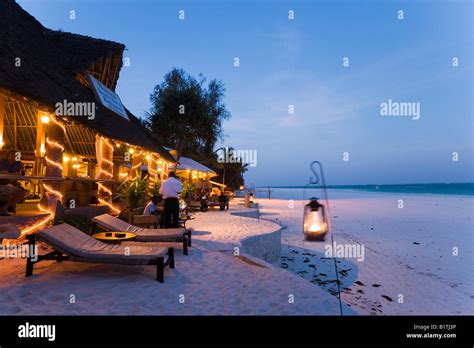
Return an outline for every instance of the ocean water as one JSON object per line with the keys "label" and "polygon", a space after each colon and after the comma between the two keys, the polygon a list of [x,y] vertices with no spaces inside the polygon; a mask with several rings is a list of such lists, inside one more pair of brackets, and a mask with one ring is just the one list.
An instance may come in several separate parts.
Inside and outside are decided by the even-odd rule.
{"label": "ocean water", "polygon": [[[352,185],[328,186],[328,196],[335,198],[349,198],[352,196],[363,196],[364,194],[391,194],[396,193],[426,195],[444,195],[467,196],[474,196],[474,183],[454,183],[450,184],[416,184],[394,185]],[[314,188],[301,186],[289,187],[261,187],[255,188],[255,194],[257,198],[268,198],[270,193],[272,198],[279,199],[285,199],[304,200],[314,196],[318,197],[322,197],[321,188]]]}

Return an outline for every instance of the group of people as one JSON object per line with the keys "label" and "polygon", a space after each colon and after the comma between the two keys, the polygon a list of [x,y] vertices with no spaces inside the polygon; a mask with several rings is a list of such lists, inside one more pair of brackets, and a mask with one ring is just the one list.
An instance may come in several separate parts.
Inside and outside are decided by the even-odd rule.
{"label": "group of people", "polygon": [[170,172],[167,179],[162,182],[159,192],[161,196],[154,195],[146,206],[143,213],[145,215],[158,215],[158,207],[162,199],[164,202],[164,210],[162,216],[162,221],[161,223],[164,228],[179,228],[179,196],[182,191],[182,184],[176,177],[175,172]]}

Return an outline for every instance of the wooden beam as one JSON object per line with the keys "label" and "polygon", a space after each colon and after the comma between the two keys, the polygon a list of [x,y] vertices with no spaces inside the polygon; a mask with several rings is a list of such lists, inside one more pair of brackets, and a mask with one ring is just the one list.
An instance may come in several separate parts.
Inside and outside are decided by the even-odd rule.
{"label": "wooden beam", "polygon": [[16,107],[16,103],[13,103],[12,106],[13,110],[14,128],[14,149],[17,149],[18,147],[18,142],[17,125],[17,120]]}

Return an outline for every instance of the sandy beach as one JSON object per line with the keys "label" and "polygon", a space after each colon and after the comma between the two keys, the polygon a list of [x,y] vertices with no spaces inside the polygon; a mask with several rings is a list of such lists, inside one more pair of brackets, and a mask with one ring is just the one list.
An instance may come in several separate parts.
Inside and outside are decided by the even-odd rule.
{"label": "sandy beach", "polygon": [[[0,259],[0,315],[194,315],[336,315],[340,312],[337,299],[304,279],[285,270],[243,253],[236,256],[233,251],[240,246],[239,240],[252,236],[269,233],[281,229],[278,224],[232,215],[242,209],[236,205],[228,212],[212,211],[196,214],[196,218],[188,225],[194,229],[193,245],[188,256],[184,256],[176,243],[176,266],[174,270],[166,269],[164,285],[154,280],[155,267],[121,266],[64,262],[60,263],[45,261],[35,266],[35,276],[24,278],[25,259]],[[146,242],[147,246],[160,244]],[[39,253],[46,253],[45,248]],[[74,303],[70,303],[73,295]]]}
{"label": "sandy beach", "polygon": [[[365,250],[364,260],[360,262],[353,258],[339,259],[338,268],[343,290],[342,300],[360,315],[380,314],[393,315],[449,315],[474,314],[474,246],[472,233],[474,202],[473,197],[371,193],[337,190],[330,190],[335,242],[340,244],[363,245]],[[334,261],[324,257],[325,245],[331,240],[326,237],[326,242],[311,242],[303,240],[301,230],[303,201],[294,201],[294,208],[290,208],[288,200],[271,200],[259,199],[263,219],[273,221],[282,225],[282,266],[334,294],[335,288]],[[398,208],[398,199],[404,199],[404,208]]]}
{"label": "sandy beach", "polygon": [[[0,314],[24,315],[59,314],[206,315],[339,315],[333,260],[325,256],[325,249],[330,237],[324,242],[305,241],[301,232],[303,201],[258,199],[260,215],[258,219],[235,215],[247,211],[237,202],[231,205],[230,212],[212,211],[195,214],[196,218],[187,224],[194,230],[194,243],[189,256],[184,256],[177,245],[177,261],[175,270],[166,269],[164,285],[154,281],[154,267],[122,266],[45,261],[36,266],[34,277],[24,278],[25,259],[0,259]],[[338,191],[331,200],[335,243],[365,246],[363,258],[337,258],[342,291],[343,310],[345,315],[376,315],[473,314],[473,249],[471,225],[474,199],[469,197],[408,195],[403,197],[405,206],[402,210],[396,206],[400,195],[345,192]],[[242,242],[249,238],[268,235],[281,231],[281,264],[273,265],[243,252]],[[458,256],[453,255],[453,247],[458,247]],[[43,245],[39,252],[47,252]]]}

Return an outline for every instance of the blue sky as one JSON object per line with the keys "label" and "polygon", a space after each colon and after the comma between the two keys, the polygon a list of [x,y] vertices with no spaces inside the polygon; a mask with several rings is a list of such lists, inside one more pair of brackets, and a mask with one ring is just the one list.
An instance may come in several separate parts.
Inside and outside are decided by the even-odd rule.
{"label": "blue sky", "polygon": [[[19,4],[47,27],[121,42],[127,46],[125,56],[130,58],[131,66],[122,68],[117,90],[125,105],[137,116],[143,116],[150,106],[149,95],[154,87],[172,67],[180,67],[194,75],[202,73],[207,77],[221,79],[227,87],[225,102],[233,117],[223,125],[226,136],[223,144],[239,149],[257,150],[257,166],[246,173],[246,182],[257,185],[305,185],[310,175],[309,163],[316,158],[324,163],[328,184],[376,184],[434,182],[474,182],[473,43],[473,1],[236,1],[70,0],[20,0]],[[418,121],[408,117],[381,117],[379,104],[388,100],[420,103],[421,116]],[[397,20],[397,10],[404,10],[404,20]],[[452,57],[459,57],[459,67],[452,67]],[[233,67],[234,56],[240,58],[240,68]],[[295,20],[288,20],[288,10],[294,10]],[[76,11],[76,20],[69,19],[69,10]],[[185,21],[178,18],[179,10],[185,10]],[[343,67],[343,57],[349,57],[349,67]],[[459,153],[459,162],[452,161],[453,152]],[[289,104],[294,105],[295,114],[288,114]],[[349,161],[343,161],[343,152],[349,153]]]}

